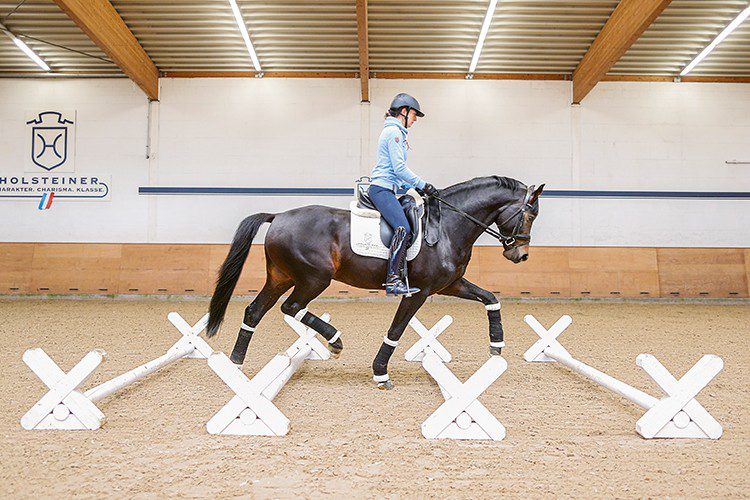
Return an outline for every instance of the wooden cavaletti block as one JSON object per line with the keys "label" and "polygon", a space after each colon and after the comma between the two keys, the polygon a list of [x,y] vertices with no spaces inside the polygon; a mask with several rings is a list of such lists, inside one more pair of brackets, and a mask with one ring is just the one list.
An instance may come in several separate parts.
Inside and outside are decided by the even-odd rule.
{"label": "wooden cavaletti block", "polygon": [[[505,260],[500,247],[475,247],[466,278],[503,297],[705,297],[739,298],[747,297],[750,278],[750,249],[718,249],[571,247],[532,247],[529,260],[518,265]],[[228,254],[229,245],[164,244],[4,243],[0,243],[0,294],[46,293],[65,294],[144,294],[211,295],[219,268]],[[252,245],[235,293],[254,296],[262,287],[266,277],[264,245]],[[333,281],[322,297],[372,297],[384,295],[382,290],[362,290]]]}

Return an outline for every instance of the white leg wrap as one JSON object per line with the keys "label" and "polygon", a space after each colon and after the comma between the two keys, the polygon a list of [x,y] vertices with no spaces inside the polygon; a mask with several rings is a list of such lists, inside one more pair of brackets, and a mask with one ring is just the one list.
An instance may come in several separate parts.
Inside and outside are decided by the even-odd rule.
{"label": "white leg wrap", "polygon": [[255,328],[249,326],[243,322],[240,327],[241,329],[246,331],[253,332],[255,331]]}
{"label": "white leg wrap", "polygon": [[499,302],[494,304],[489,304],[485,305],[486,310],[490,311],[499,310],[501,309],[501,305]]}
{"label": "white leg wrap", "polygon": [[384,336],[383,341],[385,344],[395,348],[396,347],[398,346],[399,342],[397,341],[391,340],[386,336]]}
{"label": "white leg wrap", "polygon": [[298,312],[294,317],[294,319],[301,322],[304,315],[308,312],[308,308],[304,308]]}
{"label": "white leg wrap", "polygon": [[501,342],[491,342],[489,343],[490,347],[499,348],[505,347],[505,342],[503,341],[499,341]]}
{"label": "white leg wrap", "polygon": [[340,338],[341,334],[341,332],[337,330],[335,335],[329,340],[328,341],[329,344],[333,344],[334,343]]}
{"label": "white leg wrap", "polygon": [[389,380],[389,375],[387,374],[383,375],[375,375],[373,376],[373,380],[376,382],[385,382]]}

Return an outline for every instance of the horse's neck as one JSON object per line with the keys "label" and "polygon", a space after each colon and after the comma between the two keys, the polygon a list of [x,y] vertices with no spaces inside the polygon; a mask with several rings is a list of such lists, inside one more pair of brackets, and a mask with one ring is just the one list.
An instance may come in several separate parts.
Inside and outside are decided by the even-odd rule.
{"label": "horse's neck", "polygon": [[[515,198],[510,189],[497,186],[493,186],[489,188],[473,190],[467,190],[445,198],[448,202],[487,225],[493,224],[506,206],[512,203]],[[485,229],[472,222],[456,212],[444,207],[442,213],[447,220],[445,227],[449,232],[449,239],[457,246],[463,248],[472,246]]]}

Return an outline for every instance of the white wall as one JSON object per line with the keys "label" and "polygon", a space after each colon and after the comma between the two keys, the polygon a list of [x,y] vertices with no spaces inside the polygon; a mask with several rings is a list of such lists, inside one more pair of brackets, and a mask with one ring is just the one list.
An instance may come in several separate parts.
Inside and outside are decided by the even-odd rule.
{"label": "white wall", "polygon": [[[419,98],[428,116],[418,122],[410,136],[410,167],[439,187],[480,175],[500,174],[537,184],[545,181],[549,189],[698,191],[750,191],[750,165],[725,165],[725,160],[750,160],[750,85],[601,82],[579,107],[571,107],[571,82],[420,80],[371,80],[372,105],[359,105],[359,82],[352,79],[164,79],[161,84],[161,101],[152,111],[154,156],[146,160],[148,104],[128,80],[0,80],[0,175],[23,171],[25,111],[54,106],[78,109],[77,171],[109,171],[114,178],[111,202],[58,202],[51,211],[37,211],[35,201],[0,201],[2,241],[227,242],[242,216],[259,211],[278,211],[305,204],[348,205],[348,199],[339,197],[197,196],[138,196],[138,186],[349,187],[357,176],[369,173],[385,109],[394,93],[406,90]],[[534,230],[535,245],[682,246],[750,246],[750,200],[548,199],[543,200],[541,215]]]}
{"label": "white wall", "polygon": [[0,176],[23,175],[28,128],[25,123],[27,114],[56,109],[76,110],[76,175],[111,175],[112,188],[110,201],[54,201],[51,210],[37,211],[38,200],[16,200],[0,198],[0,240],[10,242],[68,241],[77,242],[116,242],[145,241],[147,237],[148,202],[137,194],[137,186],[148,182],[148,162],[146,158],[147,102],[141,91],[126,79],[75,80],[71,79],[0,79]]}

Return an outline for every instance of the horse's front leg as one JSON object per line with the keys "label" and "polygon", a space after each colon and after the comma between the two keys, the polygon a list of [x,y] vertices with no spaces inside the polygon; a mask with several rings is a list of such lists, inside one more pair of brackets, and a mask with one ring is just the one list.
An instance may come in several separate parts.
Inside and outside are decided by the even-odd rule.
{"label": "horse's front leg", "polygon": [[489,323],[490,349],[490,355],[500,355],[502,347],[504,347],[504,336],[500,312],[500,303],[494,294],[472,283],[464,278],[460,278],[447,287],[437,293],[443,295],[452,296],[482,302],[486,307]]}
{"label": "horse's front leg", "polygon": [[428,294],[422,292],[408,297],[404,297],[401,301],[387,334],[384,338],[381,346],[373,362],[373,370],[374,374],[373,379],[376,382],[379,389],[392,389],[393,385],[388,374],[388,363],[406,327],[413,316],[425,302]]}

